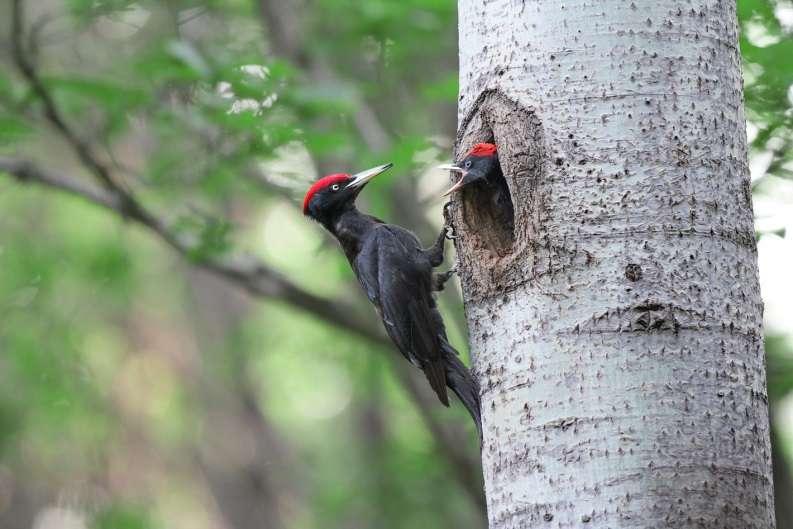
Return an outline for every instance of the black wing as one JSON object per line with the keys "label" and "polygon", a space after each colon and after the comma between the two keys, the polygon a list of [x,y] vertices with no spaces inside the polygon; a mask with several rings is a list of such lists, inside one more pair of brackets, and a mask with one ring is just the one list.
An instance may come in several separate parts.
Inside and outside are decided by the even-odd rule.
{"label": "black wing", "polygon": [[412,363],[422,369],[442,403],[448,406],[448,398],[446,390],[446,377],[441,339],[445,332],[431,292],[432,269],[417,240],[408,232],[392,226],[382,225],[374,230],[363,244],[361,250],[353,262],[353,268],[370,301],[376,306],[389,336],[403,355]]}

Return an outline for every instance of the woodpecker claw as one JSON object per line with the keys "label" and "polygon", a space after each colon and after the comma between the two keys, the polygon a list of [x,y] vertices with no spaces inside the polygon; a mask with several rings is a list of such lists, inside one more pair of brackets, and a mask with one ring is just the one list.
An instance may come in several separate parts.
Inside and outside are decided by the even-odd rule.
{"label": "woodpecker claw", "polygon": [[437,274],[435,277],[434,290],[439,292],[444,290],[446,282],[453,276],[457,274],[457,270],[456,266],[443,273]]}
{"label": "woodpecker claw", "polygon": [[444,220],[446,224],[450,224],[451,220],[451,217],[450,210],[452,206],[452,202],[451,201],[444,203],[443,210],[443,214]]}

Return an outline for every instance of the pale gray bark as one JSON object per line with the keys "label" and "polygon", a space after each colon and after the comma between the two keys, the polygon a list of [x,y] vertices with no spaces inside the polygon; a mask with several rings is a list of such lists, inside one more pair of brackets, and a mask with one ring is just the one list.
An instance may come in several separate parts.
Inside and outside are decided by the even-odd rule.
{"label": "pale gray bark", "polygon": [[486,193],[468,189],[455,198],[453,214],[475,370],[481,383],[484,430],[483,457],[490,527],[705,528],[772,528],[774,523],[762,321],[746,149],[735,2],[711,0],[570,0],[566,1],[460,0],[460,127],[457,157],[477,141],[495,139],[515,208],[514,231]]}

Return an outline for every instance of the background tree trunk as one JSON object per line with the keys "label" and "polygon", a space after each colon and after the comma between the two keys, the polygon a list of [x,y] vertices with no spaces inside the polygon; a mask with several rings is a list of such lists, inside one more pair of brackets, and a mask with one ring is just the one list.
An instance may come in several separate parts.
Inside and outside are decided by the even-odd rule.
{"label": "background tree trunk", "polygon": [[482,385],[484,432],[483,458],[490,527],[771,528],[774,522],[762,325],[748,169],[735,3],[730,1],[625,0],[537,2],[459,0],[460,97],[457,157],[477,141],[495,139],[514,204],[514,226],[486,191],[466,190],[454,203],[459,263],[475,367]]}

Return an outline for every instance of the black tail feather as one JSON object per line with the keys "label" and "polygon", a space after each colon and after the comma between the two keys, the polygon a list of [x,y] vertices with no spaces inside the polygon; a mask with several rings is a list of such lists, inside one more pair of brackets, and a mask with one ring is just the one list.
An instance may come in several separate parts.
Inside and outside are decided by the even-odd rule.
{"label": "black tail feather", "polygon": [[479,388],[478,384],[467,367],[462,362],[458,357],[455,350],[449,346],[451,354],[447,354],[445,359],[446,371],[446,381],[448,386],[457,396],[466,408],[474,421],[478,432],[480,443],[482,442],[482,432]]}

